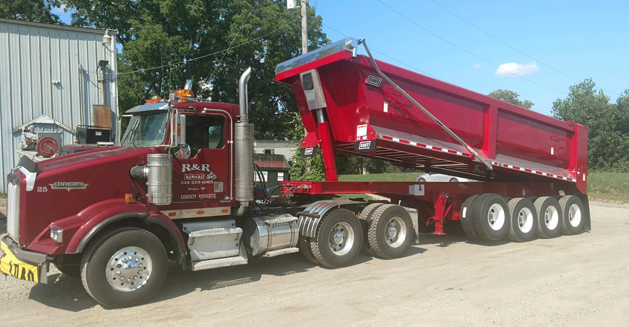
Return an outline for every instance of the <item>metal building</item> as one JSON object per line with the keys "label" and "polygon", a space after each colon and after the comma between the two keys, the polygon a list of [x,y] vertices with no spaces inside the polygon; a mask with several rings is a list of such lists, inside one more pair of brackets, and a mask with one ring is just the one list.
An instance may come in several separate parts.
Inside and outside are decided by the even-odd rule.
{"label": "metal building", "polygon": [[[0,193],[6,193],[6,176],[17,163],[21,155],[33,155],[37,152],[25,151],[32,142],[27,136],[32,135],[36,137],[48,136],[57,140],[59,146],[75,143],[77,125],[97,125],[112,128],[111,132],[112,136],[116,134],[116,122],[118,118],[116,71],[116,31],[45,24],[6,19],[0,19],[0,171],[2,178],[0,185]],[[32,159],[37,160],[43,159],[35,155]]]}

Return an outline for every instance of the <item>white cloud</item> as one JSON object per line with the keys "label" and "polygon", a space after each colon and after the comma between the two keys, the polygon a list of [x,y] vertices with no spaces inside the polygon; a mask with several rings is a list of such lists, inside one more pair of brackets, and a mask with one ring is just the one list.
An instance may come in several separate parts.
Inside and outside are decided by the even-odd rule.
{"label": "white cloud", "polygon": [[501,64],[495,72],[495,76],[502,77],[512,77],[523,76],[531,74],[536,72],[540,70],[539,66],[535,63],[525,64],[520,64],[513,62]]}
{"label": "white cloud", "polygon": [[483,68],[482,67],[482,65],[480,64],[476,64],[472,66],[472,68],[477,69]]}

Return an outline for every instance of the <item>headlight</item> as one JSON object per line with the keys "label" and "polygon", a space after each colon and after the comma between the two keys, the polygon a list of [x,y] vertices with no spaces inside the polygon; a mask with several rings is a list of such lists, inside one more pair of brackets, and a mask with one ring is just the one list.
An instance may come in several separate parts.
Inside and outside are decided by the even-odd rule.
{"label": "headlight", "polygon": [[63,230],[58,227],[54,225],[53,225],[49,227],[50,229],[50,238],[54,240],[57,243],[62,244],[63,240]]}

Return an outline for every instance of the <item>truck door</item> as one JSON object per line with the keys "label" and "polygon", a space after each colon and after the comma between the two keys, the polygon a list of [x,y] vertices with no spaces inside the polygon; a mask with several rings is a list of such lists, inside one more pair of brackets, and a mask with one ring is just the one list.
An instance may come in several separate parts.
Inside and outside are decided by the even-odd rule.
{"label": "truck door", "polygon": [[190,159],[173,159],[173,202],[183,203],[190,202],[212,202],[217,204],[231,194],[229,161],[230,155],[227,139],[229,125],[225,123],[229,120],[223,114],[203,115],[187,116],[186,123],[186,140],[191,149]]}

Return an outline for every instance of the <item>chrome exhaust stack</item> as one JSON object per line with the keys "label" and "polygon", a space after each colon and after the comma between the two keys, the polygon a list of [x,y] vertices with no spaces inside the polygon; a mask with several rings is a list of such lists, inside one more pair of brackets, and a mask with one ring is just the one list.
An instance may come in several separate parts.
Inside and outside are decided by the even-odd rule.
{"label": "chrome exhaust stack", "polygon": [[235,200],[240,201],[240,207],[233,213],[240,216],[246,213],[250,201],[253,201],[254,185],[253,141],[254,137],[253,125],[248,123],[248,102],[247,85],[251,72],[250,66],[241,76],[239,80],[240,119],[235,125],[235,169],[234,173],[235,177]]}

